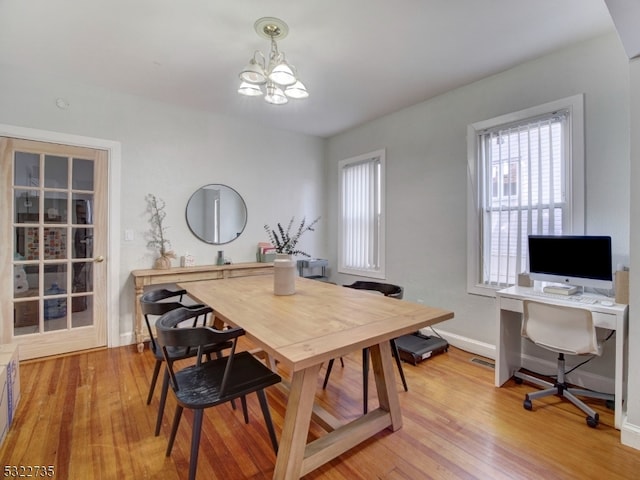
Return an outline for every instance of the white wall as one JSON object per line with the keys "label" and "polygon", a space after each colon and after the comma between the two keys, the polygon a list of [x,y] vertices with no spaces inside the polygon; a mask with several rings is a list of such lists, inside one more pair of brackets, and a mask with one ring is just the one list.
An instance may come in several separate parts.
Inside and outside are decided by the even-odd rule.
{"label": "white wall", "polygon": [[[378,149],[386,148],[387,170],[387,280],[405,286],[405,298],[454,310],[455,318],[439,326],[442,330],[478,343],[481,348],[495,345],[496,333],[495,299],[466,294],[466,226],[467,166],[466,128],[469,124],[580,93],[585,93],[586,155],[586,233],[612,235],[615,260],[629,264],[629,148],[628,144],[629,86],[627,59],[617,37],[611,34],[554,53],[371,122],[330,139],[327,147],[329,194],[329,223],[332,227],[329,237],[332,264],[336,263],[336,229],[338,161]],[[610,372],[613,364],[613,348],[588,367],[594,371]],[[332,279],[342,284],[348,280],[342,276],[336,276]]]}
{"label": "white wall", "polygon": [[[622,442],[640,450],[640,375],[638,375],[638,365],[640,365],[640,325],[638,312],[640,308],[640,193],[636,187],[631,192],[631,260],[630,283],[630,305],[628,357],[628,385],[627,408],[628,419],[622,428]],[[631,115],[630,155],[631,159],[630,178],[631,185],[638,185],[640,181],[640,120],[640,57],[630,61],[629,68],[631,89],[630,93]]]}
{"label": "white wall", "polygon": [[[266,240],[263,224],[287,223],[291,216],[323,217],[316,232],[304,236],[300,246],[319,258],[324,255],[325,223],[324,219],[325,175],[323,139],[260,127],[229,118],[181,108],[76,83],[69,79],[50,76],[46,78],[0,65],[0,124],[4,124],[98,138],[122,142],[119,221],[122,232],[133,229],[134,241],[120,240],[119,319],[122,339],[129,340],[133,329],[133,286],[129,271],[151,267],[156,253],[146,247],[145,235],[149,228],[145,197],[150,192],[165,200],[167,235],[177,256],[188,251],[195,256],[196,264],[214,264],[217,250],[222,249],[233,262],[255,261],[255,249],[257,242]],[[243,196],[248,208],[248,224],[241,237],[229,244],[218,246],[203,243],[191,234],[185,222],[185,204],[196,189],[208,183],[220,183],[230,185]],[[65,111],[55,106],[57,97],[65,98],[71,106]]]}
{"label": "white wall", "polygon": [[[453,309],[457,317],[443,325],[442,329],[488,346],[495,344],[495,300],[466,294],[466,126],[471,123],[578,93],[586,94],[587,210],[587,232],[613,234],[615,256],[620,260],[628,262],[630,233],[634,241],[631,281],[630,366],[640,363],[640,328],[633,320],[636,293],[640,288],[640,202],[630,202],[629,161],[629,65],[616,36],[610,35],[563,50],[379,119],[328,140],[326,156],[322,139],[256,127],[233,119],[180,108],[82,85],[56,76],[44,78],[0,65],[0,123],[118,141],[122,144],[120,225],[122,232],[130,228],[136,234],[133,242],[120,241],[120,331],[124,339],[132,333],[133,289],[129,271],[152,266],[153,253],[147,249],[144,235],[148,228],[144,196],[152,192],[166,200],[168,235],[178,255],[190,250],[198,264],[213,263],[220,247],[235,262],[254,260],[254,243],[265,239],[262,223],[286,222],[291,215],[323,216],[317,231],[304,239],[301,246],[316,256],[325,256],[336,264],[337,161],[381,148],[387,148],[387,280],[404,285],[406,298]],[[249,211],[247,228],[239,239],[222,247],[204,244],[191,235],[184,220],[184,209],[191,192],[207,183],[224,183],[236,189],[245,199]],[[624,435],[640,449],[640,381],[632,375],[628,403],[630,428]],[[640,112],[640,65],[637,60],[631,64],[633,131],[638,132]],[[640,136],[632,136],[631,182],[640,182]],[[58,109],[54,103],[59,96],[71,103],[68,110]],[[610,354],[601,365],[590,367],[597,370],[612,366]],[[323,159],[327,158],[328,182],[326,186]],[[341,283],[348,280],[334,273],[332,279]],[[634,228],[630,231],[630,214]]]}

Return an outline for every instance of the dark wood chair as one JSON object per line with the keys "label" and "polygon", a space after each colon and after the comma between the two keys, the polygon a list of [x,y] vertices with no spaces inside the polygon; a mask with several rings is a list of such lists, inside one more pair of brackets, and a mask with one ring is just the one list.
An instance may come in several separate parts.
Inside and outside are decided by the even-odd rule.
{"label": "dark wood chair", "polygon": [[[164,359],[164,355],[155,338],[151,317],[160,317],[168,312],[178,308],[185,308],[201,312],[204,305],[199,304],[187,306],[182,303],[182,297],[188,293],[184,290],[155,289],[142,294],[140,304],[150,338],[150,349],[156,360],[147,399],[147,406],[151,403],[157,380]],[[165,372],[156,422],[155,435],[159,435],[169,386],[169,375]],[[185,348],[172,348],[167,350],[174,360],[196,357],[197,350]],[[205,349],[205,354],[214,353],[219,356],[222,349],[232,347],[229,341],[226,345],[212,345]],[[205,325],[207,321],[207,313],[192,318],[191,326]]]}
{"label": "dark wood chair", "polygon": [[[348,288],[376,291],[390,298],[403,299],[403,289],[401,286],[379,282],[365,281],[357,281],[349,285],[343,285]],[[368,413],[368,383],[370,359],[370,349],[365,347],[362,351],[363,365],[363,407],[364,413]],[[395,339],[390,340],[391,348],[403,385],[405,391],[409,391]],[[333,365],[335,359],[331,359],[328,364],[322,389],[326,388]]]}
{"label": "dark wood chair", "polygon": [[[209,327],[173,328],[174,326],[211,309],[205,307],[200,310],[180,308],[171,311],[162,316],[157,323],[157,337],[165,358],[172,388],[177,404],[166,454],[170,456],[184,408],[192,409],[194,413],[190,457],[189,480],[195,479],[204,409],[240,398],[244,405],[246,395],[256,392],[274,451],[277,453],[278,445],[264,389],[281,381],[281,377],[272,371],[249,352],[245,351],[235,353],[237,338],[245,334],[244,330],[238,327],[220,330]],[[191,365],[178,370],[174,358],[169,352],[173,349],[191,349],[197,352],[195,365]],[[228,341],[232,344],[228,356],[202,362],[202,355],[207,346],[212,344],[225,345]]]}

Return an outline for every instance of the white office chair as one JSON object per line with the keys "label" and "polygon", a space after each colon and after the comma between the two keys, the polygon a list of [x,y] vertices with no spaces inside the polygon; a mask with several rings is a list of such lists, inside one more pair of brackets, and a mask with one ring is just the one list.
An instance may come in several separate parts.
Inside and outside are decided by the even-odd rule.
{"label": "white office chair", "polygon": [[613,403],[614,395],[601,393],[588,390],[569,388],[565,381],[565,369],[564,354],[577,355],[585,355],[590,354],[600,356],[602,352],[602,346],[598,341],[591,311],[581,308],[562,306],[526,300],[523,303],[523,318],[522,335],[542,347],[558,353],[557,370],[557,379],[554,384],[520,372],[513,374],[519,384],[524,380],[544,388],[544,390],[533,392],[526,395],[523,405],[525,409],[532,410],[532,400],[538,398],[551,395],[557,395],[570,401],[587,414],[586,421],[588,426],[595,428],[599,422],[599,415],[592,409],[576,397],[576,395],[592,398],[602,399]]}

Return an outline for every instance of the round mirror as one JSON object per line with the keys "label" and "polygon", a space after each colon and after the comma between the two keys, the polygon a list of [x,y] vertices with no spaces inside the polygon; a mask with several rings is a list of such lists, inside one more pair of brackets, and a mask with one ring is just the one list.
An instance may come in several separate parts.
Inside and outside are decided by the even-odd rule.
{"label": "round mirror", "polygon": [[217,245],[229,243],[237,238],[244,230],[247,220],[247,209],[244,200],[233,188],[219,184],[210,184],[202,187],[193,193],[187,204],[186,213],[186,219],[191,232],[201,240],[208,243]]}

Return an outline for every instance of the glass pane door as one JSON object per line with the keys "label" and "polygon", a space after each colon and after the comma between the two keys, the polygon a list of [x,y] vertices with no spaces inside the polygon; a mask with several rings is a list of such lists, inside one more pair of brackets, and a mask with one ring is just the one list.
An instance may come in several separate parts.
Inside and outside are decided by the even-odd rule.
{"label": "glass pane door", "polygon": [[[10,162],[12,182],[7,186],[11,194],[11,230],[13,283],[12,287],[13,321],[10,332],[10,337],[34,348],[34,354],[39,345],[46,344],[45,355],[98,346],[106,340],[106,323],[104,315],[95,305],[104,305],[105,287],[105,269],[97,267],[106,246],[106,220],[97,214],[106,202],[97,179],[106,174],[106,157],[102,151],[27,141],[9,140],[11,148],[5,150],[3,172]],[[5,340],[8,332],[6,322],[3,328]]]}
{"label": "glass pane door", "polygon": [[14,278],[14,299],[16,311],[14,326],[14,336],[75,328],[93,324],[92,312],[93,292],[92,270],[93,264],[92,234],[93,230],[92,212],[93,198],[93,162],[85,159],[16,151],[14,155],[14,258],[13,262]]}

